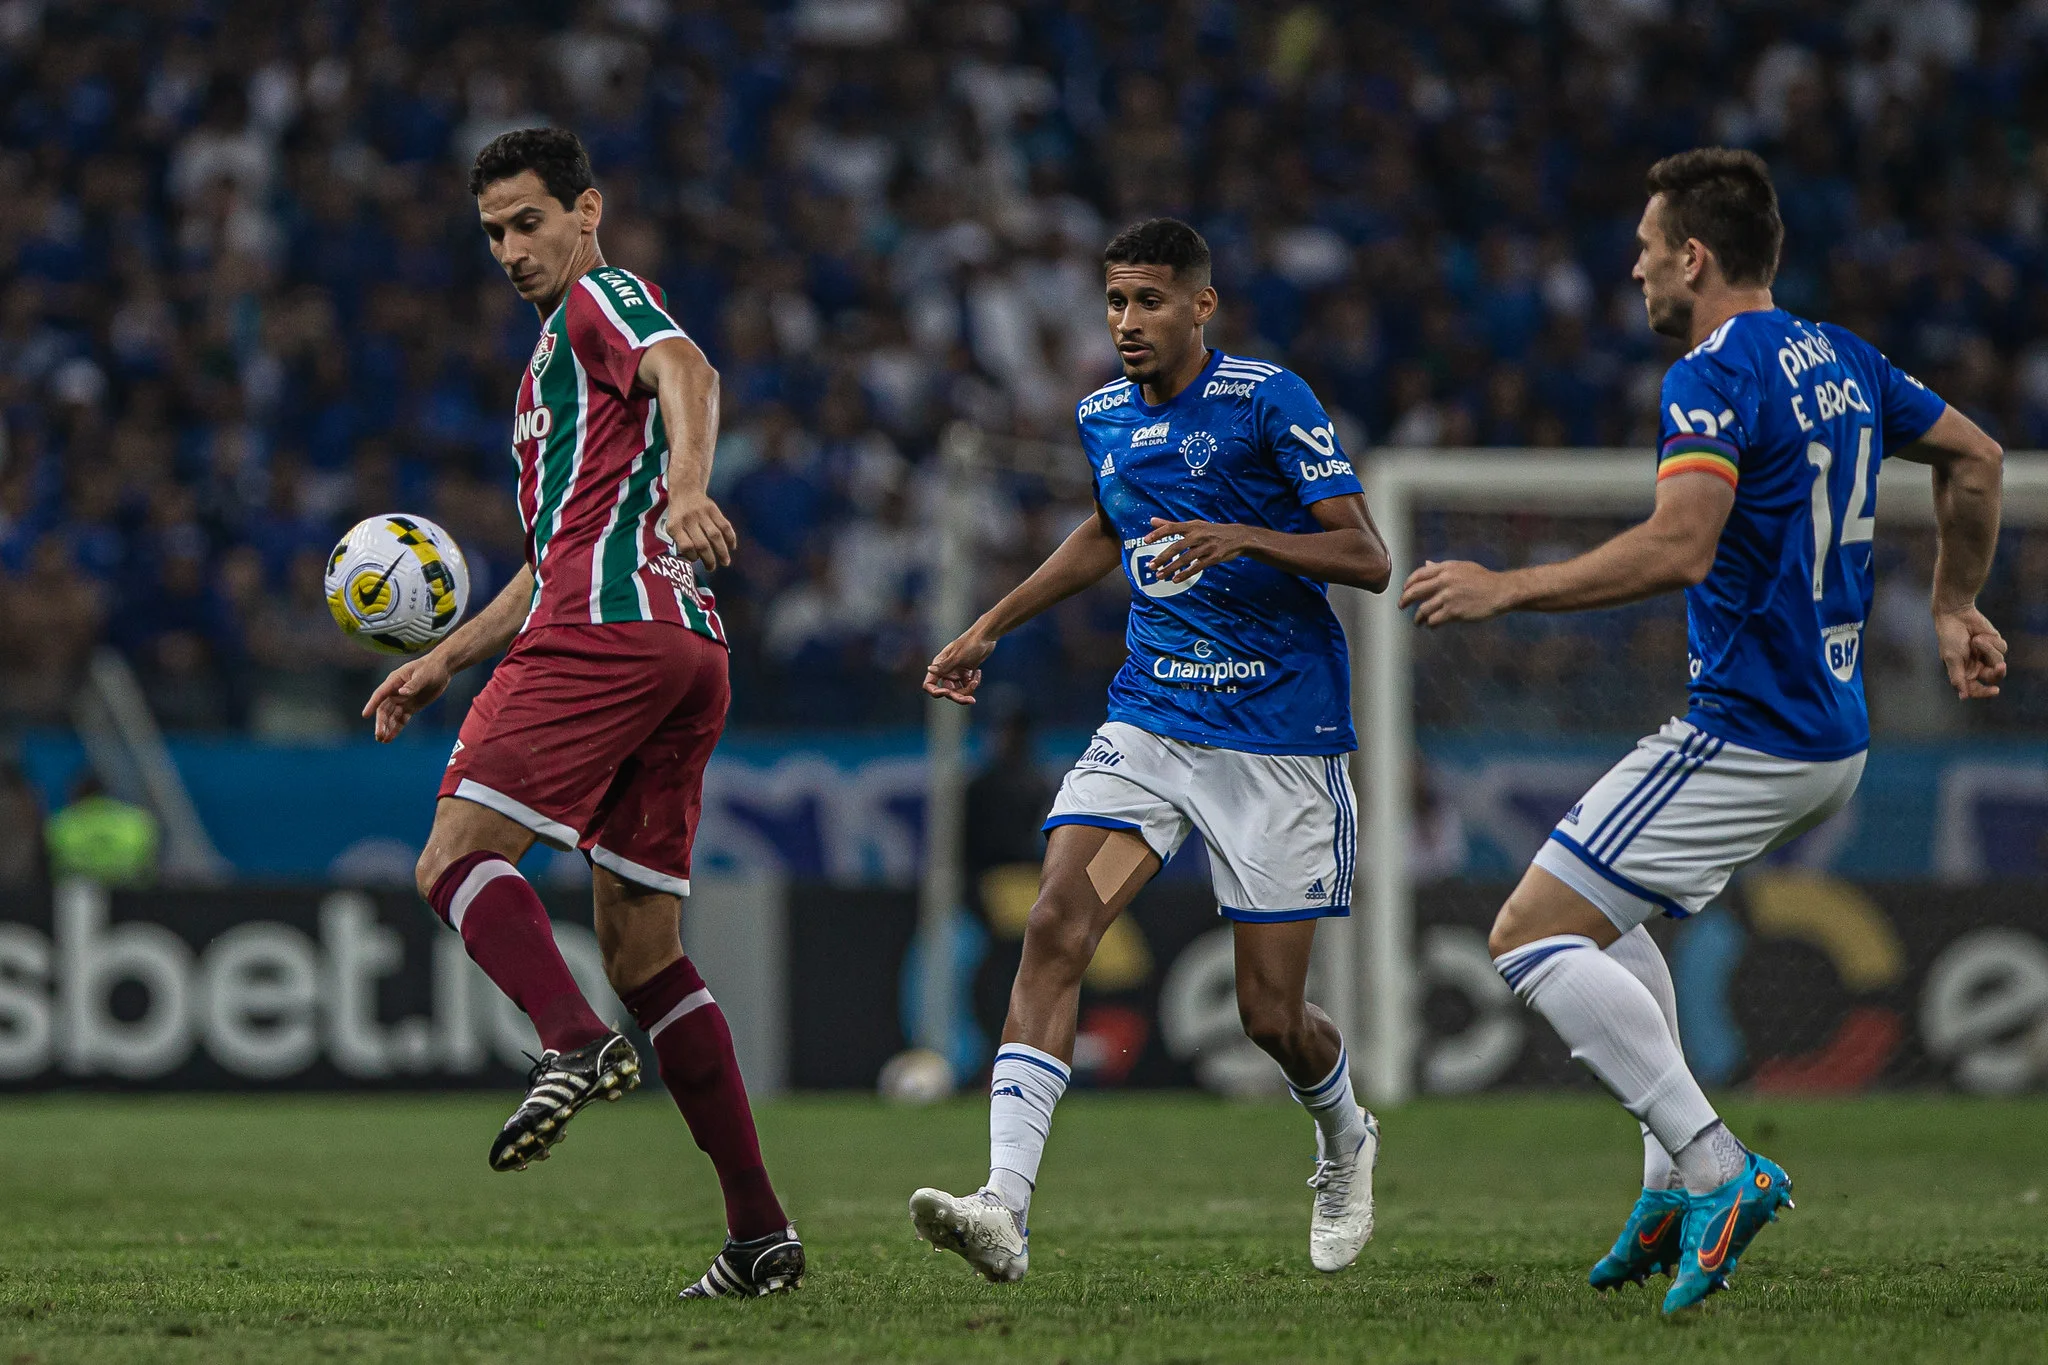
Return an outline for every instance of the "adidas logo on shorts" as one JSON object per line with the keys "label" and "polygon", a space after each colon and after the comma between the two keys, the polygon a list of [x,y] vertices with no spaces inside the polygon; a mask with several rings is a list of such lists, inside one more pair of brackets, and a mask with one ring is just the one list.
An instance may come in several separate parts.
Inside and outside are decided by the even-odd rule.
{"label": "adidas logo on shorts", "polygon": [[1318,878],[1313,881],[1304,898],[1313,904],[1327,899],[1328,893],[1322,880]]}

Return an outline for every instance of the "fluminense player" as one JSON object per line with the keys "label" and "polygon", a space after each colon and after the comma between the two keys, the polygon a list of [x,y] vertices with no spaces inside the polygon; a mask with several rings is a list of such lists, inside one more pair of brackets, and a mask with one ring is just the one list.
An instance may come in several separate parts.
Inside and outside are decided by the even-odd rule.
{"label": "fluminense player", "polygon": [[1489,942],[1498,970],[1643,1126],[1645,1187],[1612,1250],[1590,1272],[1598,1289],[1672,1273],[1664,1311],[1682,1310],[1722,1287],[1750,1240],[1792,1200],[1787,1172],[1732,1136],[1687,1069],[1679,1043],[1672,979],[1643,922],[1658,912],[1680,918],[1706,908],[1738,868],[1827,819],[1849,802],[1862,772],[1869,735],[1860,646],[1873,592],[1873,542],[1879,467],[1888,454],[1932,465],[1938,541],[1931,605],[1941,658],[1959,699],[1995,697],[2005,672],[2005,641],[1974,605],[1992,561],[2000,515],[2002,450],[1974,424],[1849,331],[1800,319],[1774,306],[1770,292],[1784,233],[1766,165],[1747,151],[1701,148],[1664,159],[1650,170],[1636,268],[1651,327],[1692,347],[1664,379],[1655,509],[1649,521],[1570,561],[1498,574],[1468,562],[1428,563],[1408,577],[1401,599],[1423,627],[1482,620],[1513,610],[1566,611],[1617,605],[1683,587],[1688,607],[1690,707],[1614,767],[1562,819],[1497,917]]}
{"label": "fluminense player", "polygon": [[931,661],[924,687],[932,695],[971,705],[984,663],[1003,635],[1120,568],[1131,586],[1127,661],[1110,687],[1108,717],[1063,783],[1049,819],[1046,858],[991,1082],[990,1170],[986,1186],[965,1198],[922,1188],[910,1200],[917,1233],[997,1283],[1019,1280],[1028,1270],[1028,1211],[1055,1105],[1069,1082],[1080,984],[1105,930],[1192,831],[1206,840],[1221,914],[1233,922],[1238,1009],[1247,1034],[1277,1061],[1316,1123],[1317,1145],[1310,1244],[1313,1264],[1327,1272],[1352,1264],[1370,1233],[1378,1125],[1354,1099],[1343,1038],[1328,1017],[1303,998],[1317,918],[1348,914],[1357,836],[1345,755],[1354,749],[1345,637],[1325,597],[1328,582],[1383,590],[1391,569],[1358,481],[1324,411],[1302,380],[1277,365],[1207,349],[1203,330],[1217,306],[1206,243],[1186,224],[1161,218],[1119,233],[1104,252],[1107,321],[1126,376],[1081,401],[1076,415],[1098,505],[1041,567]]}
{"label": "fluminense player", "polygon": [[468,181],[494,258],[543,321],[537,345],[520,381],[512,436],[527,562],[494,601],[433,651],[391,673],[363,709],[387,742],[461,670],[508,650],[463,723],[443,780],[431,836],[416,870],[419,889],[491,979],[530,1016],[544,1047],[525,1098],[490,1149],[493,1169],[517,1170],[547,1155],[584,1104],[634,1087],[640,1071],[634,1047],[591,1009],[557,950],[545,909],[515,865],[536,840],[583,851],[592,866],[596,931],[608,979],[653,1043],[661,1076],[717,1172],[726,1203],[727,1243],[686,1297],[766,1294],[795,1287],[804,1270],[803,1250],[767,1176],[727,1022],[679,941],[705,766],[722,730],[729,702],[727,646],[712,595],[700,585],[692,561],[723,567],[736,544],[733,529],[706,492],[718,426],[718,376],[647,280],[605,263],[596,238],[604,207],[581,142],[563,129],[509,131],[479,152]]}

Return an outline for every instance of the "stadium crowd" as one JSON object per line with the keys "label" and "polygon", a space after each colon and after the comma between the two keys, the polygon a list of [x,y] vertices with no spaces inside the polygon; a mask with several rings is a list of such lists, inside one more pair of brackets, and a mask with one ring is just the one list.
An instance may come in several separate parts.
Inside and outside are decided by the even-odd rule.
{"label": "stadium crowd", "polygon": [[[1464,0],[1424,6],[1123,0],[914,3],[909,0],[618,0],[305,4],[3,0],[0,31],[0,725],[61,721],[88,653],[104,640],[132,659],[165,725],[305,736],[347,728],[377,666],[333,629],[319,586],[324,551],[355,517],[404,508],[440,519],[469,551],[480,596],[501,585],[522,554],[506,447],[513,382],[537,328],[486,255],[462,173],[494,133],[548,120],[582,133],[605,193],[608,257],[655,280],[724,375],[716,491],[743,534],[742,558],[715,583],[735,644],[735,723],[837,725],[916,718],[939,435],[949,421],[1070,445],[1072,402],[1115,372],[1100,313],[1098,251],[1115,224],[1169,211],[1195,221],[1214,246],[1223,308],[1212,342],[1302,371],[1338,419],[1346,445],[1649,445],[1667,347],[1647,332],[1629,272],[1643,166],[1705,141],[1753,145],[1773,160],[1789,234],[1779,301],[1866,334],[2014,448],[2048,445],[2048,4],[1943,0]],[[1553,620],[1425,653],[1473,680],[1424,693],[1445,725],[1516,699],[1554,721],[1618,726],[1613,699],[1675,692],[1684,650],[1668,614]],[[1120,579],[1006,641],[990,675],[1047,720],[1090,721],[1122,649]],[[1921,541],[1893,535],[1869,655],[1882,726],[1920,728],[1933,660]],[[1087,510],[1077,469],[992,477],[975,511],[985,589],[1015,581]],[[2042,724],[2048,696],[2025,681],[2048,657],[2048,539],[2010,534],[1994,614],[2016,641],[2015,696],[1978,723]],[[1498,559],[1555,552],[1564,529],[1531,517],[1478,525],[1431,518],[1423,540]]]}

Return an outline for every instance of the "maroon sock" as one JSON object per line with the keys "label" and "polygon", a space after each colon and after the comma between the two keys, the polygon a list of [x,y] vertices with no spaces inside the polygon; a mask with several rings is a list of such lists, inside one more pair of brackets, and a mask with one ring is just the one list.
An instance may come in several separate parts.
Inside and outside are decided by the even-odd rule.
{"label": "maroon sock", "polygon": [[678,1105],[697,1144],[712,1160],[724,1194],[729,1234],[742,1242],[783,1230],[789,1222],[774,1193],[761,1157],[756,1131],[727,1022],[691,961],[683,956],[622,997],[654,1044],[660,1075]]}
{"label": "maroon sock", "polygon": [[488,977],[530,1017],[545,1049],[568,1051],[612,1032],[587,1003],[557,947],[548,915],[533,888],[501,854],[482,850],[457,859],[438,879],[429,898],[435,912],[461,934],[467,951]]}

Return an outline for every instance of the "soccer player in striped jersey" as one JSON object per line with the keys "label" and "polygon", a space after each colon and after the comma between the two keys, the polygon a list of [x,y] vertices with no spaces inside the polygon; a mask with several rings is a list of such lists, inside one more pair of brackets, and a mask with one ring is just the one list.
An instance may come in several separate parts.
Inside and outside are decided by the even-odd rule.
{"label": "soccer player in striped jersey", "polygon": [[1670,1271],[1665,1312],[1683,1310],[1724,1286],[1748,1242],[1791,1203],[1788,1173],[1732,1136],[1688,1070],[1680,1045],[1672,977],[1643,924],[1655,913],[1681,918],[1707,908],[1738,868],[1836,814],[1855,792],[1870,741],[1859,642],[1872,597],[1878,469],[1887,454],[1933,465],[1938,545],[1931,606],[1940,656],[1959,699],[1995,697],[2006,671],[2004,640],[1974,604],[1993,560],[2001,503],[2001,448],[1974,424],[1845,328],[1806,321],[1776,307],[1770,294],[1784,234],[1769,171],[1754,153],[1709,147],[1675,155],[1652,166],[1635,270],[1652,328],[1693,347],[1665,377],[1655,509],[1649,521],[1574,559],[1500,574],[1468,562],[1429,563],[1409,576],[1401,599],[1422,626],[1481,620],[1512,610],[1569,611],[1620,604],[1683,587],[1688,605],[1690,711],[1638,745],[1566,813],[1499,914],[1490,939],[1498,970],[1643,1126],[1645,1186],[1619,1238],[1588,1276],[1602,1290]]}
{"label": "soccer player in striped jersey", "polygon": [[795,1288],[804,1270],[804,1253],[767,1177],[726,1019],[679,942],[704,768],[722,730],[729,700],[727,647],[715,604],[692,563],[724,567],[736,546],[734,531],[707,492],[718,422],[718,375],[648,281],[604,261],[596,238],[604,207],[581,142],[563,129],[529,129],[505,133],[479,152],[469,182],[493,256],[543,321],[538,343],[520,380],[512,437],[527,563],[491,604],[434,650],[391,673],[365,705],[379,741],[389,741],[463,669],[505,653],[463,723],[443,780],[431,837],[416,869],[419,889],[493,981],[530,1016],[544,1046],[523,1101],[492,1146],[490,1165],[512,1171],[543,1158],[584,1104],[634,1088],[641,1066],[633,1045],[593,1011],[556,948],[546,911],[515,865],[536,840],[582,851],[592,865],[595,925],[609,982],[653,1042],[660,1074],[721,1180],[727,1215],[726,1246],[684,1297],[758,1295]]}

